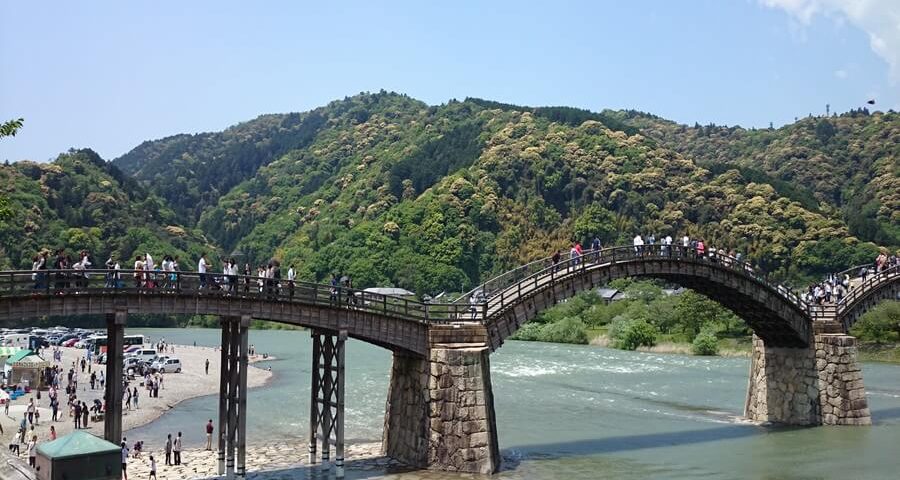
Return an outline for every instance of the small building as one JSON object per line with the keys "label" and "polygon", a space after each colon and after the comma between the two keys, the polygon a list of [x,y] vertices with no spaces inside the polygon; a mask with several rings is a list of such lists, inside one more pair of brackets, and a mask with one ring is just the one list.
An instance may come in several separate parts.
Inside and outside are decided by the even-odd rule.
{"label": "small building", "polygon": [[105,440],[80,430],[76,430],[72,433],[49,442],[38,445],[36,461],[36,476],[38,480],[117,480],[121,478],[121,447]]}
{"label": "small building", "polygon": [[604,303],[608,305],[614,301],[620,300],[624,298],[624,292],[617,289],[607,288],[597,288],[596,292],[604,302]]}
{"label": "small building", "polygon": [[27,386],[31,388],[42,388],[44,385],[44,371],[52,365],[29,349],[23,349],[8,357],[6,361],[5,368],[7,384],[12,385],[20,385]]}

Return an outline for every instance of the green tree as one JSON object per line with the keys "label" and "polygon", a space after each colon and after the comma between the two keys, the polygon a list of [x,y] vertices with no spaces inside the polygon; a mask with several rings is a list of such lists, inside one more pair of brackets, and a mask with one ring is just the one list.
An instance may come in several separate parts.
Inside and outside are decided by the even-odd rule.
{"label": "green tree", "polygon": [[611,212],[598,204],[594,203],[585,208],[579,217],[575,220],[574,227],[574,231],[575,239],[581,241],[591,241],[595,235],[605,244],[615,239],[616,233],[615,222],[615,215]]}
{"label": "green tree", "polygon": [[692,343],[692,352],[696,355],[718,355],[718,340],[715,333],[712,329],[705,328],[695,337]]}
{"label": "green tree", "polygon": [[18,118],[0,124],[0,138],[11,136],[15,136],[19,129],[23,126],[24,120],[23,118]]}
{"label": "green tree", "polygon": [[880,343],[896,342],[900,336],[900,301],[888,301],[880,304],[870,311],[864,314],[854,325],[851,329],[851,333],[856,336],[861,340],[882,344]]}

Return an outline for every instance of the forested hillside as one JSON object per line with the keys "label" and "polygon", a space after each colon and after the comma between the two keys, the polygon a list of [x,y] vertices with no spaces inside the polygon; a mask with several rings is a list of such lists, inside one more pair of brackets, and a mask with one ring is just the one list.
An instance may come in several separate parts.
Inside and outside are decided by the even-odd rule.
{"label": "forested hillside", "polygon": [[870,260],[879,247],[897,248],[899,195],[897,157],[900,122],[896,114],[849,115],[825,120],[834,127],[830,134],[814,118],[771,131],[682,126],[637,112],[595,112],[565,107],[528,108],[473,98],[432,107],[404,95],[382,92],[346,98],[306,113],[264,116],[217,133],[182,135],[146,142],[108,165],[89,151],[67,153],[51,164],[21,162],[1,169],[16,214],[2,229],[5,262],[28,268],[33,251],[41,246],[77,246],[72,235],[88,236],[96,247],[127,255],[149,246],[158,254],[174,252],[191,257],[190,267],[200,250],[214,245],[219,253],[240,250],[252,263],[277,258],[285,265],[294,264],[303,279],[322,280],[333,274],[349,274],[357,287],[396,285],[424,294],[464,290],[496,273],[598,234],[605,244],[628,243],[635,234],[703,237],[711,246],[739,251],[768,271],[793,282]]}
{"label": "forested hillside", "polygon": [[699,165],[718,171],[736,167],[755,179],[770,177],[769,182],[812,209],[818,204],[823,209],[834,207],[840,210],[852,234],[862,239],[894,246],[900,245],[900,114],[894,112],[884,113],[858,109],[847,113],[825,117],[808,117],[778,129],[748,129],[710,125],[689,127],[638,112],[610,112],[616,119],[635,128],[664,146],[691,158]]}
{"label": "forested hillside", "polygon": [[[31,269],[32,256],[44,249],[53,250],[64,248],[75,258],[79,250],[89,250],[94,256],[94,268],[101,268],[110,253],[117,254],[119,259],[131,259],[135,253],[164,252],[179,256],[183,259],[194,258],[207,246],[201,235],[181,226],[175,214],[162,199],[149,192],[128,176],[90,150],[73,150],[60,156],[52,163],[20,162],[0,167],[0,197],[5,197],[9,207],[9,216],[0,220],[0,268]],[[131,263],[123,261],[122,268],[130,268]]]}

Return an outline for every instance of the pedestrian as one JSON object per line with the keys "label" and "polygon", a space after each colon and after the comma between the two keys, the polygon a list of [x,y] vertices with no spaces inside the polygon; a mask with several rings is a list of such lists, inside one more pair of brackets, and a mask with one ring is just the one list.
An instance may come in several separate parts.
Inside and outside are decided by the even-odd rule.
{"label": "pedestrian", "polygon": [[123,439],[121,446],[122,473],[124,480],[127,480],[128,476],[127,475],[127,464],[129,452],[126,441]]}
{"label": "pedestrian", "polygon": [[208,375],[209,371],[209,365],[210,363],[208,359],[206,359],[205,362],[205,374]]}
{"label": "pedestrian", "polygon": [[26,410],[28,418],[28,423],[33,425],[35,408],[34,400],[35,399],[31,398],[28,405]]}
{"label": "pedestrian", "polygon": [[105,388],[105,374],[101,369],[99,380],[100,384],[100,388],[101,390]]}
{"label": "pedestrian", "polygon": [[77,401],[74,405],[74,420],[75,428],[76,430],[81,428],[81,403]]}
{"label": "pedestrian", "polygon": [[96,372],[92,372],[94,373],[91,373],[90,380],[91,390],[94,390],[97,378]]}
{"label": "pedestrian", "polygon": [[20,444],[21,432],[17,432],[12,438],[8,447],[9,451],[15,453],[17,457],[20,455]]}
{"label": "pedestrian", "polygon": [[36,453],[37,439],[38,439],[37,435],[33,435],[31,441],[28,442],[27,447],[29,462],[29,467],[36,468]]}
{"label": "pedestrian", "polygon": [[202,289],[206,287],[207,279],[207,270],[213,266],[207,261],[206,257],[206,253],[202,253],[198,264],[199,284],[199,288]]}
{"label": "pedestrian", "polygon": [[207,451],[211,450],[211,445],[214,429],[214,427],[212,419],[210,419],[206,425],[206,432],[207,442],[206,449]]}
{"label": "pedestrian", "polygon": [[149,478],[147,479],[157,480],[156,470],[157,470],[156,462],[152,454],[149,457],[150,463],[150,467]]}
{"label": "pedestrian", "polygon": [[54,426],[51,425],[50,429],[49,434],[50,441],[56,440],[57,436],[57,434]]}
{"label": "pedestrian", "polygon": [[82,428],[84,429],[88,428],[89,413],[89,409],[86,403],[82,401]]}
{"label": "pedestrian", "polygon": [[174,459],[174,465],[180,465],[181,463],[182,438],[182,433],[179,431],[173,445]]}
{"label": "pedestrian", "polygon": [[134,408],[137,409],[139,408],[138,403],[138,399],[139,393],[137,387],[134,387],[132,397]]}
{"label": "pedestrian", "polygon": [[172,461],[171,461],[173,445],[172,438],[171,434],[168,434],[164,449],[165,455],[165,465],[168,466],[172,465]]}

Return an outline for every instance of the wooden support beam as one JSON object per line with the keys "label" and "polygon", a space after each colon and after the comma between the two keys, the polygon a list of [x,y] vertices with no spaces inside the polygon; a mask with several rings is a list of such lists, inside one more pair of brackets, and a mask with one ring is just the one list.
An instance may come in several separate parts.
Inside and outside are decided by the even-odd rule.
{"label": "wooden support beam", "polygon": [[124,392],[123,382],[124,344],[124,330],[127,320],[127,310],[118,310],[113,314],[107,315],[107,345],[106,384],[105,395],[106,407],[104,421],[104,439],[119,446],[122,440],[122,404]]}
{"label": "wooden support beam", "polygon": [[246,474],[246,432],[247,398],[248,394],[247,381],[248,357],[248,343],[250,320],[250,315],[242,315],[240,320],[238,336],[239,342],[239,360],[238,395],[239,393],[237,412],[238,417],[237,452],[237,474],[238,478],[245,478]]}

